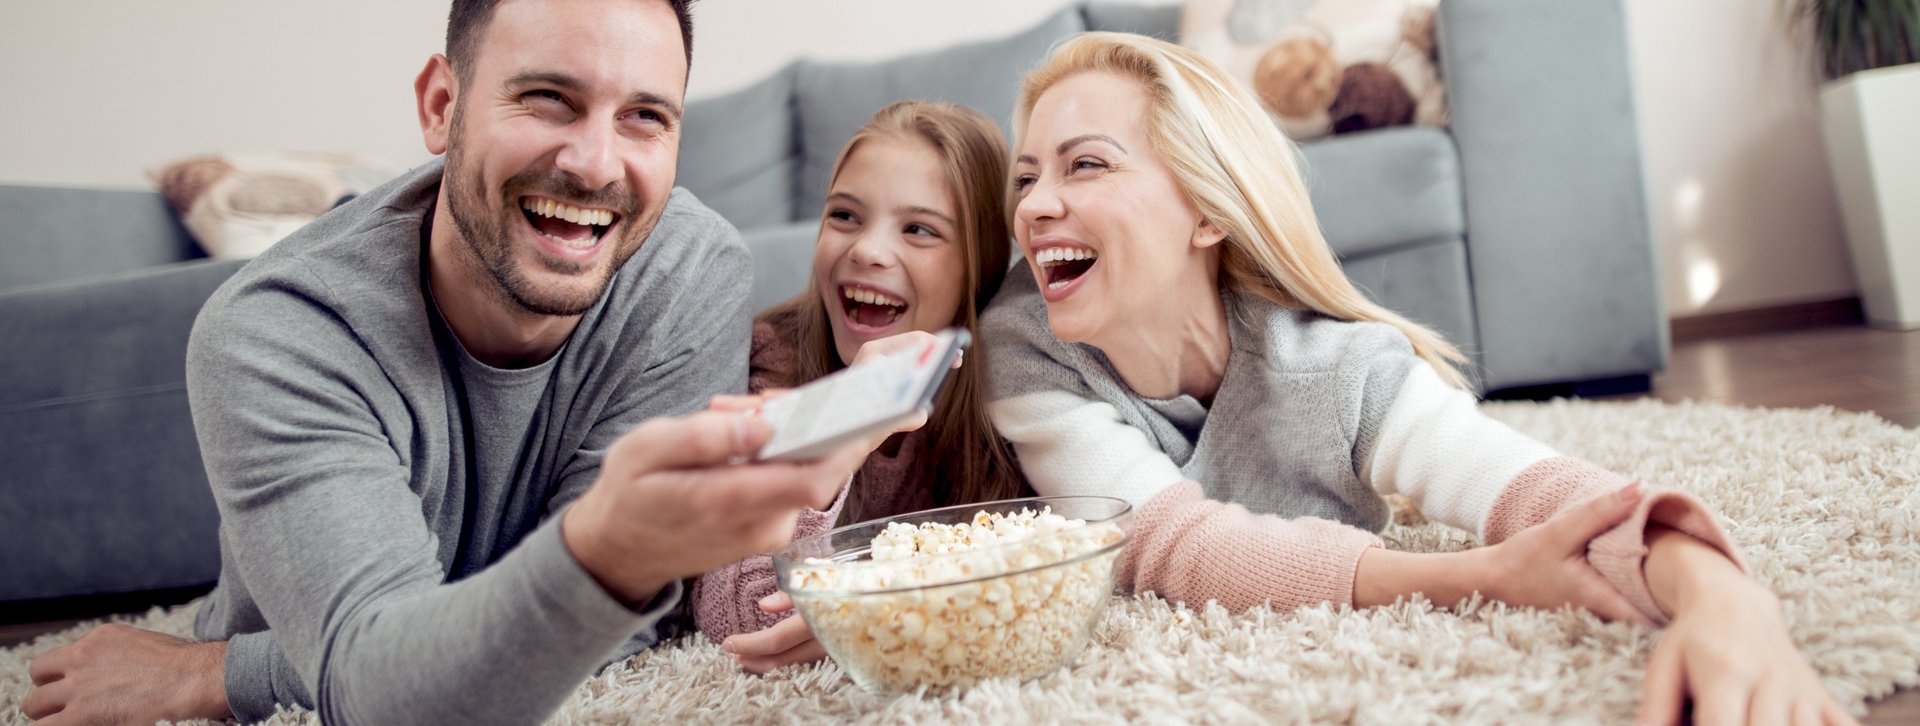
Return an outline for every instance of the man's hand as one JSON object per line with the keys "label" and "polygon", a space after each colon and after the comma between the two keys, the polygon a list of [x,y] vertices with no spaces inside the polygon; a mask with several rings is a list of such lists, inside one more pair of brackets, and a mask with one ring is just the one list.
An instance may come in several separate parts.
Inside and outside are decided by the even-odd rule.
{"label": "man's hand", "polygon": [[744,462],[771,437],[768,424],[755,416],[708,410],[678,418],[653,419],[639,425],[611,445],[596,483],[563,514],[562,535],[573,556],[612,594],[630,605],[644,602],[673,580],[696,575],[754,554],[764,554],[787,545],[801,509],[827,507],[869,451],[858,445],[845,447],[808,464]]}
{"label": "man's hand", "polygon": [[[723,643],[723,649],[734,657],[745,671],[762,675],[787,665],[813,662],[827,657],[824,648],[814,637],[804,620],[797,613],[773,625],[757,632],[738,634],[727,638]],[[795,607],[789,595],[782,592],[776,592],[758,602],[761,609],[769,613],[787,612]]]}
{"label": "man's hand", "polygon": [[152,723],[159,720],[232,719],[224,688],[224,660],[226,641],[199,643],[120,624],[100,625],[77,642],[34,657],[28,668],[34,687],[21,702],[21,711],[30,719],[47,724],[85,724]]}

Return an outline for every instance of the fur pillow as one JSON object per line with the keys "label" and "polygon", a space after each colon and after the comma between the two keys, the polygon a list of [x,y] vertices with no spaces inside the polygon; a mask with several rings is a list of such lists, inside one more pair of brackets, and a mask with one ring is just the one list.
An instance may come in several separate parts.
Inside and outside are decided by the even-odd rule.
{"label": "fur pillow", "polygon": [[1434,14],[1439,0],[1189,0],[1182,13],[1181,42],[1215,61],[1251,89],[1290,137],[1298,140],[1381,127],[1418,123],[1443,126],[1448,122],[1443,89],[1437,71],[1434,37]]}
{"label": "fur pillow", "polygon": [[282,152],[245,154],[217,154],[181,159],[148,172],[208,256],[219,258],[251,258],[345,200],[365,192],[398,175],[400,171],[383,162],[351,154]]}

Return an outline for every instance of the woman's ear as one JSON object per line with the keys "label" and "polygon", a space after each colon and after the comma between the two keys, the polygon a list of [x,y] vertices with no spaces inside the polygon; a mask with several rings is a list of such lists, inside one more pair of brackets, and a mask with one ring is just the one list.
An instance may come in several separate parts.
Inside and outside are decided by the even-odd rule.
{"label": "woman's ear", "polygon": [[438,155],[445,153],[449,143],[451,116],[458,99],[457,78],[446,55],[434,54],[416,78],[415,86],[418,115],[426,148],[431,154]]}
{"label": "woman's ear", "polygon": [[1196,249],[1205,249],[1213,246],[1224,240],[1227,235],[1225,231],[1208,219],[1202,217],[1196,226],[1191,242]]}

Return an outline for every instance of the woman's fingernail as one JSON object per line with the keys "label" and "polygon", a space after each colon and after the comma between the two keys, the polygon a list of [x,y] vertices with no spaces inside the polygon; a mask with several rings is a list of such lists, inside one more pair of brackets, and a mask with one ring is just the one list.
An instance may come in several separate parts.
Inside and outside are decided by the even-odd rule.
{"label": "woman's fingernail", "polygon": [[763,607],[768,607],[775,603],[779,593],[775,594],[769,595],[762,598],[758,601],[758,604]]}
{"label": "woman's fingernail", "polygon": [[1626,487],[1620,490],[1617,494],[1620,501],[1625,502],[1635,501],[1639,498],[1641,491],[1641,482],[1633,482]]}

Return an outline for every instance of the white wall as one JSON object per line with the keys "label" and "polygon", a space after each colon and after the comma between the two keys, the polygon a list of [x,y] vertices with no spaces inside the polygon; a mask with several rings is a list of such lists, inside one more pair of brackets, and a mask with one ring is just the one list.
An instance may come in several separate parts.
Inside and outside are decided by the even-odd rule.
{"label": "white wall", "polygon": [[1675,316],[1846,297],[1856,290],[1820,135],[1809,33],[1792,33],[1781,23],[1777,2],[1754,0],[1626,0],[1631,51],[1654,230],[1660,244],[1668,310]]}
{"label": "white wall", "polygon": [[[414,117],[410,83],[428,55],[441,48],[444,2],[349,0],[320,3],[244,0],[68,0],[56,3],[10,3],[0,30],[0,139],[0,182],[145,187],[144,170],[172,158],[209,151],[297,149],[358,151],[408,165],[425,159]],[[1662,249],[1668,307],[1676,315],[1839,297],[1854,289],[1819,137],[1806,48],[1781,29],[1773,2],[1750,0],[1626,0],[1654,228]],[[696,99],[740,87],[798,56],[868,60],[1016,32],[1074,0],[702,0],[696,7],[696,57],[688,95]]]}

